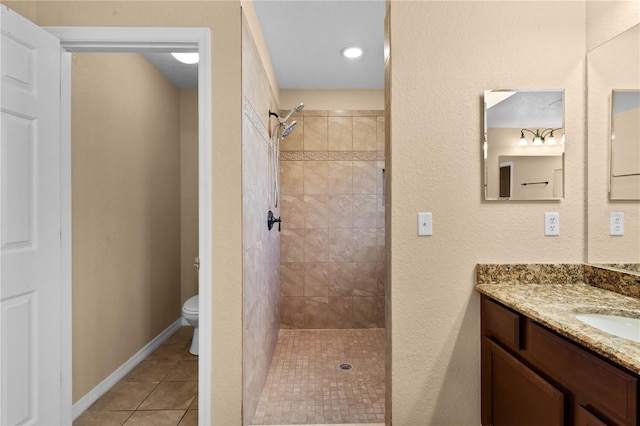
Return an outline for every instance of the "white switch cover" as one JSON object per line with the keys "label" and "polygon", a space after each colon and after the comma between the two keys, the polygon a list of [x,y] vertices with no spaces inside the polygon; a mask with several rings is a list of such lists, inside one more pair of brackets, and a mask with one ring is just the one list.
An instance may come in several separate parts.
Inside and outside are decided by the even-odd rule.
{"label": "white switch cover", "polygon": [[544,215],[544,222],[545,226],[544,228],[546,236],[556,236],[560,234],[560,230],[559,213],[557,212],[546,212]]}
{"label": "white switch cover", "polygon": [[610,212],[610,236],[620,236],[624,235],[624,212]]}
{"label": "white switch cover", "polygon": [[418,214],[418,236],[433,236],[432,225],[432,212],[423,212]]}

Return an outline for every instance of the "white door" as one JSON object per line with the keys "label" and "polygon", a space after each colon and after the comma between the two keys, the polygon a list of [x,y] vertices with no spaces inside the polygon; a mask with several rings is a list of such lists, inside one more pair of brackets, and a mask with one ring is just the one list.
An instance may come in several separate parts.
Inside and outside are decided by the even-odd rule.
{"label": "white door", "polygon": [[1,218],[0,237],[1,243],[0,322],[1,329],[0,350],[1,364],[0,425],[27,424],[60,425],[61,400],[60,313],[60,60],[59,39],[1,5],[1,48],[0,77],[1,151],[0,156]]}

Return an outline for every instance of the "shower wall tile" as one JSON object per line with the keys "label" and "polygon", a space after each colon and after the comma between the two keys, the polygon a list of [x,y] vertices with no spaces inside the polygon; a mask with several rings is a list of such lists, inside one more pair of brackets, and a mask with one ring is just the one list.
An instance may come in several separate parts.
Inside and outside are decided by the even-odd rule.
{"label": "shower wall tile", "polygon": [[321,194],[328,194],[329,162],[325,161],[304,161],[304,195]]}
{"label": "shower wall tile", "polygon": [[304,328],[305,306],[303,297],[280,297],[281,327],[283,328]]}
{"label": "shower wall tile", "polygon": [[[281,151],[286,152],[281,158],[281,207],[283,222],[281,237],[281,327],[286,328],[368,328],[385,326],[386,241],[382,170],[385,166],[383,148],[378,146],[385,133],[384,111],[304,110],[295,131],[281,145]],[[302,137],[302,144],[293,136]],[[298,132],[302,124],[304,131]]]}
{"label": "shower wall tile", "polygon": [[328,328],[338,329],[353,328],[353,299],[350,297],[328,297],[329,311]]}
{"label": "shower wall tile", "polygon": [[376,150],[384,152],[385,150],[385,128],[386,130],[385,122],[385,118],[379,116],[375,118],[377,122],[376,131]]}
{"label": "shower wall tile", "polygon": [[376,297],[353,297],[353,322],[354,328],[375,328],[377,325],[378,310]]}
{"label": "shower wall tile", "polygon": [[369,194],[376,195],[376,161],[353,161],[353,194]]}
{"label": "shower wall tile", "polygon": [[304,296],[328,296],[328,263],[305,263],[304,270]]}
{"label": "shower wall tile", "polygon": [[298,123],[294,131],[288,135],[285,139],[280,142],[280,151],[302,151],[304,148],[304,118],[297,114],[294,119]]}
{"label": "shower wall tile", "polygon": [[305,117],[304,140],[303,145],[305,151],[326,151],[328,148],[328,119],[325,117]]}
{"label": "shower wall tile", "polygon": [[304,195],[304,222],[306,228],[328,228],[328,220],[329,210],[328,195]]}
{"label": "shower wall tile", "polygon": [[281,205],[280,210],[282,221],[282,228],[288,229],[291,228],[305,228],[305,204],[303,195],[285,195],[283,194],[280,201]]}
{"label": "shower wall tile", "polygon": [[280,296],[304,296],[305,264],[301,262],[299,263],[288,263],[282,262],[281,267]]}
{"label": "shower wall tile", "polygon": [[349,297],[353,295],[354,285],[354,263],[348,263],[329,263],[328,288],[328,292],[329,296],[342,296]]}
{"label": "shower wall tile", "polygon": [[328,112],[328,116],[331,117],[352,117],[353,115],[353,111],[351,110],[329,110]]}
{"label": "shower wall tile", "polygon": [[375,296],[377,289],[377,272],[378,274],[377,262],[356,262],[354,265],[354,273],[353,296]]}
{"label": "shower wall tile", "polygon": [[328,328],[329,312],[328,297],[304,297],[305,302],[304,303],[305,308],[304,317],[304,324],[305,328],[315,329]]}
{"label": "shower wall tile", "polygon": [[354,258],[354,233],[352,229],[329,229],[329,262],[351,262]]}
{"label": "shower wall tile", "polygon": [[348,195],[352,194],[353,170],[353,161],[329,161],[329,171],[328,194],[337,194]]}
{"label": "shower wall tile", "polygon": [[376,117],[353,117],[353,151],[375,151],[377,148],[377,121]]}
{"label": "shower wall tile", "polygon": [[353,117],[341,117],[330,116],[328,119],[328,151],[353,151]]}
{"label": "shower wall tile", "polygon": [[282,161],[280,164],[280,189],[282,194],[293,195],[300,194],[304,194],[304,161]]}
{"label": "shower wall tile", "polygon": [[311,110],[305,109],[302,111],[303,117],[327,117],[328,115],[328,111],[326,110]]}
{"label": "shower wall tile", "polygon": [[377,223],[377,212],[378,208],[377,203],[377,197],[374,195],[353,195],[353,211],[357,213],[353,215],[353,228],[375,228]]}
{"label": "shower wall tile", "polygon": [[307,229],[305,233],[304,244],[304,262],[328,262],[328,229]]}
{"label": "shower wall tile", "polygon": [[353,195],[328,195],[328,224],[329,228],[351,228],[353,219]]}
{"label": "shower wall tile", "polygon": [[285,229],[280,232],[281,262],[304,262],[304,253],[305,233],[303,229]]}

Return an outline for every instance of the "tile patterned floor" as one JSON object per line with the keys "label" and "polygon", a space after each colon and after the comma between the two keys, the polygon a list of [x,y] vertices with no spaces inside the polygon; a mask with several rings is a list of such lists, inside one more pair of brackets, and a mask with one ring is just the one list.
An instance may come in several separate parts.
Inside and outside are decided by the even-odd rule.
{"label": "tile patterned floor", "polygon": [[198,403],[197,399],[198,381],[198,357],[191,355],[188,351],[193,333],[193,327],[182,327],[97,401],[84,413],[74,421],[73,425],[92,425],[96,426],[119,425],[157,425],[186,426],[198,424]]}
{"label": "tile patterned floor", "polygon": [[[252,424],[257,425],[329,424],[344,423],[384,423],[385,391],[385,329],[359,329],[355,330],[281,330],[265,385]],[[346,371],[339,368],[340,363],[350,363],[354,368]]]}

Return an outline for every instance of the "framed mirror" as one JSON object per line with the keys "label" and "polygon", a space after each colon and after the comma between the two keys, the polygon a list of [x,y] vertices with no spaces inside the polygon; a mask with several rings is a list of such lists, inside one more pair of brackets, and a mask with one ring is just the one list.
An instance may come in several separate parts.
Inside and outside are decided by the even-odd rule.
{"label": "framed mirror", "polygon": [[564,151],[565,143],[564,120],[564,90],[533,89],[504,89],[502,90],[486,90],[484,94],[484,138],[483,145],[484,167],[484,200],[558,200],[564,198]]}
{"label": "framed mirror", "polygon": [[627,90],[613,90],[611,97],[611,125],[610,148],[610,179],[609,196],[611,200],[640,200],[640,90],[634,89]]}

